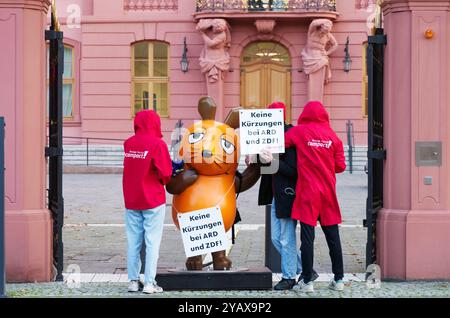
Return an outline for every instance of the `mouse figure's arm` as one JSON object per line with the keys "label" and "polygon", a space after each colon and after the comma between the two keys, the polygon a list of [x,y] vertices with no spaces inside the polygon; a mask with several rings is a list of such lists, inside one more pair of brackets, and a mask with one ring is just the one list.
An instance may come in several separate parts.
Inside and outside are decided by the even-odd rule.
{"label": "mouse figure's arm", "polygon": [[[235,187],[236,193],[240,193],[245,191],[249,189],[259,180],[260,176],[260,169],[261,163],[250,163],[247,167],[242,173],[236,170],[235,179]],[[224,122],[229,126],[235,129],[239,128],[240,124],[239,123],[239,111],[243,108],[239,107],[231,110]]]}
{"label": "mouse figure's arm", "polygon": [[175,195],[180,194],[185,191],[188,187],[195,183],[198,177],[198,175],[196,171],[192,169],[188,169],[183,171],[175,176],[174,175],[166,186],[167,191],[171,194]]}
{"label": "mouse figure's arm", "polygon": [[260,164],[256,163],[251,163],[242,173],[236,170],[235,181],[235,187],[236,193],[240,193],[245,191],[249,189],[259,180],[260,176]]}

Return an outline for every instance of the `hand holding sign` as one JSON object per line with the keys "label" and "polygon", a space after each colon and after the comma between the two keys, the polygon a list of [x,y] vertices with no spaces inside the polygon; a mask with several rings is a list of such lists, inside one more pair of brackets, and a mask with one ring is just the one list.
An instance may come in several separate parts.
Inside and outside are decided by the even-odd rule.
{"label": "hand holding sign", "polygon": [[271,153],[284,153],[284,114],[282,109],[250,109],[248,110],[240,110],[240,138],[241,154],[259,154],[263,150],[267,150]]}
{"label": "hand holding sign", "polygon": [[267,149],[263,149],[259,155],[260,159],[260,160],[263,164],[267,164],[272,162],[274,158],[273,157],[272,153]]}

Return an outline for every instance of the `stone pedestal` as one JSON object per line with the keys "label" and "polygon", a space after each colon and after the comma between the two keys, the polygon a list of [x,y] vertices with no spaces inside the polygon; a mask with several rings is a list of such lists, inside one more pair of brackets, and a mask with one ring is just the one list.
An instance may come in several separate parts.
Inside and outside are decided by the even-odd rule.
{"label": "stone pedestal", "polygon": [[267,267],[262,268],[240,268],[224,271],[205,270],[199,271],[189,271],[182,269],[159,268],[156,278],[157,282],[163,289],[168,291],[181,290],[272,290],[272,273]]}
{"label": "stone pedestal", "polygon": [[225,108],[224,101],[224,80],[220,78],[219,79],[219,80],[213,83],[210,83],[207,76],[206,75],[207,89],[207,94],[213,99],[216,104],[217,108],[216,115],[216,120],[220,122],[224,121],[225,120],[224,109]]}
{"label": "stone pedestal", "polygon": [[323,69],[318,70],[318,71],[308,75],[308,100],[311,101],[319,101],[323,103],[324,91],[324,83],[326,71],[325,67],[321,68]]}

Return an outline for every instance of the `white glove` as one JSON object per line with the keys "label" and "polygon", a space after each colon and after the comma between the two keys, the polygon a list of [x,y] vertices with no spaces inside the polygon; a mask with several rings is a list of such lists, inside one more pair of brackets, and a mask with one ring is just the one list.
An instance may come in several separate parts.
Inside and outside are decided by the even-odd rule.
{"label": "white glove", "polygon": [[272,153],[268,150],[267,149],[263,149],[259,155],[260,156],[260,160],[263,164],[267,164],[272,162],[274,158],[273,157]]}

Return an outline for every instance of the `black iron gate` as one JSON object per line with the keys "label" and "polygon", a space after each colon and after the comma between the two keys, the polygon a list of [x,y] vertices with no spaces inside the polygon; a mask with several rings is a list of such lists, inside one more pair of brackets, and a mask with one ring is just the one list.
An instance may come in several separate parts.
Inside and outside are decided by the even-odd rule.
{"label": "black iron gate", "polygon": [[63,250],[62,231],[64,216],[64,205],[62,193],[62,172],[63,140],[62,135],[63,121],[62,98],[62,93],[64,58],[63,33],[59,31],[59,27],[53,6],[52,8],[51,28],[45,32],[45,38],[49,43],[49,135],[48,146],[45,150],[45,154],[49,159],[48,176],[49,180],[48,199],[48,207],[51,212],[53,220],[53,261],[57,271],[56,280],[59,281],[63,280]]}
{"label": "black iron gate", "polygon": [[4,117],[0,117],[0,298],[4,298],[5,296],[6,271],[5,268],[5,203],[5,187],[4,168],[5,170],[4,161],[4,139],[5,135],[4,126]]}
{"label": "black iron gate", "polygon": [[383,168],[386,157],[386,152],[384,148],[383,141],[383,88],[384,48],[387,43],[387,39],[382,28],[377,28],[375,34],[368,37],[367,58],[368,86],[368,195],[366,209],[366,220],[364,220],[364,225],[367,229],[366,266],[376,263],[376,227],[377,213],[383,206]]}

